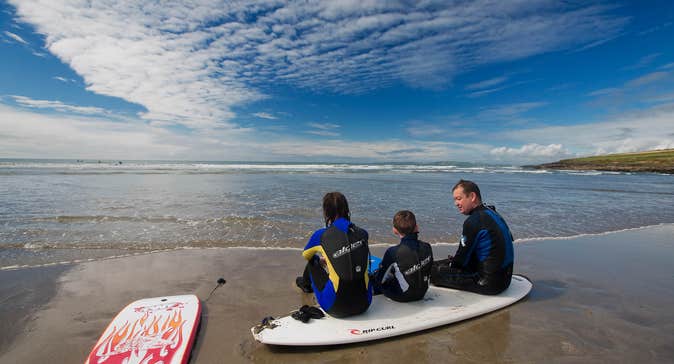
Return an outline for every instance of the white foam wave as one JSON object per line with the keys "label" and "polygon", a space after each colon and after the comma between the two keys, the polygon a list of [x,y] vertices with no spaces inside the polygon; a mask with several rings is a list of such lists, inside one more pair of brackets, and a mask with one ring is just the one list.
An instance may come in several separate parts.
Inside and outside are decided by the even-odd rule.
{"label": "white foam wave", "polygon": [[567,236],[555,237],[536,237],[516,239],[516,243],[527,243],[543,241],[554,240],[571,240],[579,238],[597,236],[604,236],[616,234],[624,232],[645,230],[653,228],[660,227],[670,226],[674,227],[674,223],[662,223],[658,224],[652,225],[647,225],[638,227],[621,229],[603,232],[595,233],[585,233]]}
{"label": "white foam wave", "polygon": [[603,171],[553,170],[524,168],[517,166],[461,165],[450,163],[435,163],[431,164],[419,163],[396,164],[386,163],[283,163],[257,162],[182,162],[160,161],[70,161],[44,160],[0,160],[0,172],[9,173],[103,173],[149,173],[262,173],[309,173],[358,172],[421,173],[484,173],[507,174],[546,174],[559,173],[592,176],[610,174],[631,174],[626,172]]}
{"label": "white foam wave", "polygon": [[186,173],[277,172],[299,172],[304,173],[329,172],[376,172],[411,173],[435,172],[440,173],[444,172],[457,173],[547,173],[534,170],[528,170],[513,166],[459,166],[451,163],[437,164],[411,163],[407,164],[349,163],[265,163],[189,162],[111,161],[92,162],[56,161],[41,161],[5,160],[0,162],[0,172],[13,173]]}
{"label": "white foam wave", "polygon": [[[79,264],[96,261],[101,261],[124,258],[134,256],[144,255],[183,250],[229,250],[233,249],[237,250],[260,251],[292,251],[301,252],[304,248],[296,247],[264,247],[242,246],[220,247],[206,247],[180,246],[175,248],[160,249],[149,251],[138,251],[126,254],[120,254],[104,257],[97,258],[79,259],[30,265],[22,265],[18,264],[0,267],[0,271],[16,270],[63,265]],[[537,237],[517,239],[515,244],[532,243],[543,241],[554,241],[571,240],[584,237],[613,235],[625,232],[645,230],[660,227],[674,227],[674,223],[662,223],[658,224],[631,228],[622,229],[598,233],[587,233],[568,236],[554,237]],[[433,242],[431,246],[455,246],[459,243],[445,242]],[[372,243],[370,247],[388,247],[396,244],[378,243]]]}

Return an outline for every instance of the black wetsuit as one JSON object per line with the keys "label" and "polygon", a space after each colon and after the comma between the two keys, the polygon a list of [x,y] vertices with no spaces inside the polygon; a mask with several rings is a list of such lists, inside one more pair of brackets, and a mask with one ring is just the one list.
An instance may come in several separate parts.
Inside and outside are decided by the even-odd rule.
{"label": "black wetsuit", "polygon": [[434,285],[464,290],[484,294],[498,294],[508,287],[511,280],[514,258],[512,234],[504,220],[495,210],[484,205],[480,205],[474,209],[464,223],[461,241],[458,249],[454,257],[446,260],[436,261],[433,267],[431,281]]}
{"label": "black wetsuit", "polygon": [[[358,314],[364,312],[369,307],[372,297],[372,287],[368,277],[369,261],[368,235],[365,230],[358,227],[343,218],[339,218],[329,227],[317,230],[312,236],[306,246],[303,255],[308,261],[305,276],[309,276],[314,293],[320,306],[330,315],[336,317],[344,317]],[[321,267],[318,254],[326,259],[326,268]]]}
{"label": "black wetsuit", "polygon": [[373,274],[375,292],[380,292],[395,301],[406,302],[419,300],[423,298],[428,288],[433,260],[432,248],[429,244],[418,240],[418,233],[411,233],[402,238],[400,244],[387,249],[378,269]]}

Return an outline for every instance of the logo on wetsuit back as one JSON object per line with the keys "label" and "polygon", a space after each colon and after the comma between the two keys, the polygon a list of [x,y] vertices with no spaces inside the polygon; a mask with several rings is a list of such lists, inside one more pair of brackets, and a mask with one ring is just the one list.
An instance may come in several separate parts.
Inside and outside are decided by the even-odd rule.
{"label": "logo on wetsuit back", "polygon": [[423,267],[429,264],[430,262],[431,257],[430,256],[425,259],[419,262],[421,263],[417,264],[416,264],[404,272],[404,275],[410,275],[415,272],[419,270]]}
{"label": "logo on wetsuit back", "polygon": [[466,240],[467,240],[466,236],[463,236],[463,234],[460,241],[460,245],[464,247],[466,246]]}
{"label": "logo on wetsuit back", "polygon": [[388,325],[390,326],[386,326],[375,328],[361,330],[359,329],[349,329],[350,334],[355,335],[361,335],[368,334],[374,332],[390,330],[395,329],[396,328],[392,325]]}
{"label": "logo on wetsuit back", "polygon": [[348,253],[352,250],[358,248],[363,245],[363,242],[364,241],[360,240],[355,242],[341,247],[340,249],[333,253],[332,257],[334,258],[338,258]]}

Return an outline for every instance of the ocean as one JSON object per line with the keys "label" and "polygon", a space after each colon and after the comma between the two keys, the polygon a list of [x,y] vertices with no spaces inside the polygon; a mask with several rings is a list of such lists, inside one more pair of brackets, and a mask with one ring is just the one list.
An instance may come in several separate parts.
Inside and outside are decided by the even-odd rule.
{"label": "ocean", "polygon": [[494,166],[463,163],[401,164],[276,163],[129,161],[19,160],[0,159],[0,269],[78,261],[161,250],[209,247],[232,247],[301,249],[314,230],[323,226],[321,200],[325,192],[342,191],[349,201],[353,222],[370,232],[370,244],[392,244],[398,242],[391,232],[391,219],[397,210],[408,209],[416,214],[422,239],[433,244],[452,244],[458,241],[464,217],[453,206],[451,188],[460,178],[473,180],[480,186],[484,201],[495,206],[509,224],[517,242],[532,242],[538,239],[572,237],[674,222],[674,175],[581,171],[534,170],[511,166]]}

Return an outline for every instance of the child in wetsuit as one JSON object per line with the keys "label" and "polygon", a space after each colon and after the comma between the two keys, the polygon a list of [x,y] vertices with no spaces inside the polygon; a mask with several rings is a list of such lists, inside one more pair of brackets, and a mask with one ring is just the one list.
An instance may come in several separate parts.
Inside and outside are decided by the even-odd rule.
{"label": "child in wetsuit", "polygon": [[296,278],[296,284],[306,293],[314,292],[316,299],[323,310],[333,317],[345,317],[359,314],[367,310],[371,302],[372,296],[372,286],[369,280],[369,258],[368,233],[351,222],[348,204],[345,196],[338,192],[332,192],[325,195],[323,199],[323,210],[326,227],[318,230],[311,236],[302,255],[308,261],[303,276]]}
{"label": "child in wetsuit", "polygon": [[428,288],[433,260],[432,248],[429,244],[418,240],[418,228],[415,216],[411,211],[404,210],[396,213],[393,219],[393,233],[401,238],[400,244],[387,249],[378,269],[373,274],[373,281],[375,293],[382,293],[390,299],[401,302],[417,301],[423,298]]}

